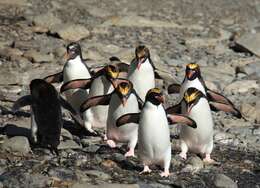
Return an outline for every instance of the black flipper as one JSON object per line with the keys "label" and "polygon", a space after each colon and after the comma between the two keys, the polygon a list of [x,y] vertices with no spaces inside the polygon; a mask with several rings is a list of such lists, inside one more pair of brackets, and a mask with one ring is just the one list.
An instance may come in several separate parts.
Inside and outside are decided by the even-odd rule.
{"label": "black flipper", "polygon": [[179,123],[187,125],[193,128],[197,128],[196,122],[194,120],[187,116],[180,114],[168,114],[167,117],[169,124]]}
{"label": "black flipper", "polygon": [[111,92],[110,94],[99,96],[92,97],[87,99],[86,101],[82,103],[80,107],[80,111],[81,113],[94,106],[101,105],[108,105],[110,101],[112,94]]}
{"label": "black flipper", "polygon": [[58,72],[60,73],[55,73],[57,74],[50,75],[44,78],[45,81],[49,83],[59,83],[63,81],[63,72]]}
{"label": "black flipper", "polygon": [[242,118],[242,116],[239,110],[237,109],[232,105],[224,103],[218,102],[210,102],[209,105],[210,103],[210,107],[212,111],[223,111],[229,113],[230,113],[236,117],[238,118]]}
{"label": "black flipper", "polygon": [[74,115],[77,115],[77,113],[74,109],[63,97],[59,96],[59,99],[61,106],[69,111]]}
{"label": "black flipper", "polygon": [[141,110],[144,104],[144,103],[140,97],[134,89],[133,88],[133,93],[134,93],[136,97],[138,102],[138,106],[140,110]]}
{"label": "black flipper", "polygon": [[182,100],[179,104],[169,107],[165,110],[167,114],[180,114],[181,112],[181,106]]}
{"label": "black flipper", "polygon": [[116,122],[116,126],[119,127],[125,124],[130,123],[134,123],[138,124],[139,122],[140,117],[140,113],[131,113],[123,115],[122,116],[118,118]]}
{"label": "black flipper", "polygon": [[16,112],[21,108],[25,106],[33,104],[32,103],[32,99],[31,95],[28,95],[24,96],[20,98],[13,104],[12,111],[13,112],[15,113]]}
{"label": "black flipper", "polygon": [[79,88],[84,89],[89,89],[91,85],[93,79],[89,78],[90,79],[78,79],[69,81],[62,85],[61,89],[60,90],[61,93],[67,90],[71,89],[75,89]]}
{"label": "black flipper", "polygon": [[207,88],[206,89],[207,97],[209,101],[218,102],[224,103],[226,104],[230,104],[234,106],[232,102],[227,98],[221,94],[217,92],[211,90]]}
{"label": "black flipper", "polygon": [[180,91],[181,85],[176,83],[174,83],[168,86],[168,94],[179,93],[180,93]]}

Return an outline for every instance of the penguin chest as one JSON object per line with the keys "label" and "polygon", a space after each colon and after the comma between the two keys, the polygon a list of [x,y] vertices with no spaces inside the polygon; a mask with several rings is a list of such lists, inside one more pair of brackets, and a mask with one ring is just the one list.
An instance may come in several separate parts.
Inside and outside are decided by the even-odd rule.
{"label": "penguin chest", "polygon": [[[88,97],[92,97],[101,95],[105,95],[112,92],[113,90],[112,84],[103,76],[101,76],[97,78],[92,82],[90,90]],[[92,125],[95,127],[104,127],[106,123],[108,111],[108,106],[107,106],[99,105],[101,106],[96,106],[91,108],[91,110],[94,116],[95,120],[94,124]]]}
{"label": "penguin chest", "polygon": [[133,94],[130,95],[124,107],[121,102],[121,101],[117,95],[118,94],[113,94],[110,102],[108,111],[107,128],[107,135],[109,139],[113,139],[119,141],[126,141],[130,138],[134,136],[137,136],[138,125],[134,123],[129,123],[124,125],[120,127],[116,127],[116,120],[123,115],[129,113],[135,113],[139,112],[138,103],[135,95]]}
{"label": "penguin chest", "polygon": [[180,94],[179,100],[180,99],[181,101],[183,97],[186,90],[189,88],[193,87],[199,90],[205,95],[206,95],[206,92],[204,87],[199,79],[197,78],[193,80],[191,80],[191,81],[186,78],[184,82],[181,87]]}
{"label": "penguin chest", "polygon": [[155,79],[154,72],[153,68],[148,59],[140,66],[140,68],[139,69],[133,65],[131,65],[128,75],[128,79],[133,83],[134,88],[143,101],[144,101],[146,94],[148,90],[155,87]]}
{"label": "penguin chest", "polygon": [[166,152],[170,145],[170,138],[169,127],[165,111],[162,106],[163,105],[156,106],[150,103],[151,102],[146,102],[146,103],[140,117],[138,133],[139,155],[143,158],[147,158],[155,160],[160,160],[163,155]]}
{"label": "penguin chest", "polygon": [[[198,103],[194,106],[193,107],[188,115],[191,118],[195,121],[197,125],[196,129],[191,128],[187,126],[181,126],[180,137],[183,141],[184,140],[190,149],[198,153],[200,153],[198,152],[204,153],[203,151],[208,144],[212,142],[213,138],[213,127],[214,125],[212,117],[210,108],[208,102],[205,98],[201,98]],[[183,113],[187,113],[186,109],[183,105],[182,107],[182,111]]]}

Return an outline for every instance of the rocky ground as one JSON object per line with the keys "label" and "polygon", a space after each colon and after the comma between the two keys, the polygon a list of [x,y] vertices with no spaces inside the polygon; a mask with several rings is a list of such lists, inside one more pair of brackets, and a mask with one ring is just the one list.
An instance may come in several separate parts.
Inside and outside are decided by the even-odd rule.
{"label": "rocky ground", "polygon": [[[260,1],[256,0],[247,1],[241,0],[234,1],[230,0],[199,0],[195,1],[189,0],[156,1],[152,0],[115,1],[111,0],[58,0],[54,1],[46,0],[0,0],[0,125],[1,129],[0,174],[0,187],[71,187],[75,188],[88,187],[137,187],[256,187],[260,187],[260,83],[260,33]],[[84,58],[90,58],[90,66],[108,63],[108,58],[113,55],[120,57],[124,62],[129,62],[134,54],[134,48],[141,43],[147,45],[151,50],[153,60],[164,81],[157,81],[159,87],[166,86],[173,82],[180,82],[183,78],[186,63],[196,62],[201,66],[202,74],[209,88],[221,92],[234,102],[243,113],[244,119],[237,119],[222,112],[214,113],[215,128],[213,157],[218,163],[214,165],[204,165],[200,158],[190,153],[188,161],[181,161],[176,155],[180,151],[177,147],[178,140],[173,137],[172,141],[173,153],[171,169],[171,176],[167,178],[159,178],[158,170],[148,175],[138,175],[142,168],[137,158],[126,159],[123,155],[126,149],[124,146],[112,150],[107,147],[99,137],[92,136],[81,130],[78,130],[68,118],[62,130],[62,141],[59,147],[61,153],[59,157],[53,155],[47,150],[32,147],[29,142],[30,115],[27,108],[17,116],[13,116],[10,112],[10,107],[17,98],[28,93],[28,85],[31,79],[44,77],[62,70],[64,62],[63,56],[65,47],[71,41],[79,41],[82,46]],[[167,98],[167,105],[174,103],[176,96],[168,96],[165,90]],[[176,134],[174,125],[171,134]]]}

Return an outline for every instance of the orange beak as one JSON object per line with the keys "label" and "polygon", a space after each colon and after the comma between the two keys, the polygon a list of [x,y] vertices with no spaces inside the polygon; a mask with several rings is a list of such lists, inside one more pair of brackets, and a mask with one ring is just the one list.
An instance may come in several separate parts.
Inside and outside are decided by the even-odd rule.
{"label": "orange beak", "polygon": [[123,106],[124,108],[127,103],[127,99],[124,97],[123,96],[122,101]]}
{"label": "orange beak", "polygon": [[191,71],[190,69],[187,74],[187,77],[190,79],[192,77],[193,73],[192,69]]}
{"label": "orange beak", "polygon": [[192,111],[193,105],[193,104],[189,105],[188,104],[187,113],[190,114],[191,109]]}
{"label": "orange beak", "polygon": [[154,97],[160,102],[163,104],[165,101],[164,96],[162,95]]}

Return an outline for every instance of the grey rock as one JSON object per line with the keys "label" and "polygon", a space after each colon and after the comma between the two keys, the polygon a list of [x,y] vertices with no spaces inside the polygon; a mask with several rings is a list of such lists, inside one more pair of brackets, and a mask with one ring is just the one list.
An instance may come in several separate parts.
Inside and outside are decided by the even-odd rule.
{"label": "grey rock", "polygon": [[68,139],[73,140],[73,135],[67,130],[63,128],[61,130],[61,134],[62,140],[67,140]]}
{"label": "grey rock", "polygon": [[181,170],[184,172],[193,172],[193,173],[198,171],[204,167],[203,161],[198,157],[196,156],[192,156],[192,158],[191,156],[187,162],[188,164]]}
{"label": "grey rock", "polygon": [[256,80],[242,80],[240,81],[236,81],[228,85],[224,88],[224,91],[229,94],[235,94],[242,93],[246,93],[251,91],[255,91],[255,90],[260,88],[259,85]]}
{"label": "grey rock", "polygon": [[58,178],[62,180],[72,180],[76,178],[76,176],[73,170],[69,169],[61,168],[63,167],[59,167],[49,170],[48,175],[53,177]]}
{"label": "grey rock", "polygon": [[45,27],[48,29],[52,29],[51,28],[62,23],[63,22],[52,13],[50,12],[46,12],[48,13],[41,14],[37,16],[34,16],[33,19],[33,23],[38,26]]}
{"label": "grey rock", "polygon": [[110,175],[100,171],[96,170],[87,170],[89,171],[85,171],[85,172],[88,176],[98,178],[99,180],[103,180],[103,181],[111,179],[111,176]]}
{"label": "grey rock", "polygon": [[29,0],[11,0],[13,1],[5,0],[1,0],[0,2],[0,6],[2,3],[2,5],[6,5],[19,6],[25,6],[32,5],[27,1]]}
{"label": "grey rock", "polygon": [[28,154],[31,150],[28,139],[26,137],[20,136],[15,136],[11,138],[4,141],[4,142],[1,146],[2,149],[10,152],[16,152],[21,154],[24,155]]}
{"label": "grey rock", "polygon": [[75,141],[71,140],[63,140],[65,141],[61,141],[58,147],[59,150],[68,149],[81,149],[81,146],[76,143]]}
{"label": "grey rock", "polygon": [[236,183],[230,178],[227,176],[223,174],[218,174],[216,175],[215,176],[213,182],[216,187],[219,188],[236,188],[238,187]]}
{"label": "grey rock", "polygon": [[260,56],[260,33],[247,33],[243,35],[236,41],[236,43],[238,46],[238,47],[242,48],[242,50],[244,49],[249,51],[254,54],[258,56]]}
{"label": "grey rock", "polygon": [[56,34],[61,38],[65,40],[72,41],[78,41],[82,39],[86,38],[90,36],[90,34],[89,30],[85,27],[81,25],[73,24],[63,24],[61,25],[55,26],[51,31],[51,33]]}
{"label": "grey rock", "polygon": [[26,52],[22,55],[27,58],[32,62],[35,63],[37,63],[52,62],[54,58],[53,54],[44,54],[40,52],[34,50],[30,50]]}
{"label": "grey rock", "polygon": [[243,103],[241,106],[241,111],[244,116],[249,119],[255,122],[259,123],[260,121],[260,103],[259,101],[254,105],[252,105],[247,103]]}
{"label": "grey rock", "polygon": [[93,185],[86,183],[77,183],[73,185],[72,188],[86,188],[84,187],[93,188],[123,188],[121,187],[128,188],[139,188],[139,185],[137,184],[115,184],[117,183],[111,184],[107,183],[105,184],[97,185]]}

